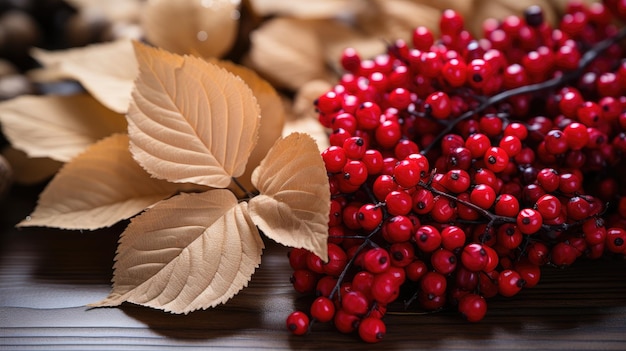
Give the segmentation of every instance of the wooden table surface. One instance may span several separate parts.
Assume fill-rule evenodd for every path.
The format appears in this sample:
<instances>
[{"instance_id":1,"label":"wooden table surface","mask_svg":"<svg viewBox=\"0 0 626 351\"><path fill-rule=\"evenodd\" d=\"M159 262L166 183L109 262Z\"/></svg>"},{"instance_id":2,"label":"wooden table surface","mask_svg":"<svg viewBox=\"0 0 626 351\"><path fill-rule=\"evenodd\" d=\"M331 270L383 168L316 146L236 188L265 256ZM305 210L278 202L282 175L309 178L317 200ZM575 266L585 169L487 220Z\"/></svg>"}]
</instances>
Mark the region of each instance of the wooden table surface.
<instances>
[{"instance_id":1,"label":"wooden table surface","mask_svg":"<svg viewBox=\"0 0 626 351\"><path fill-rule=\"evenodd\" d=\"M329 325L316 324L311 334L303 337L291 336L284 327L284 319L296 307L306 307L305 300L295 292L289 283L290 269L285 256L286 249L270 242L262 261L249 286L227 304L211 310L194 312L188 315L173 315L146 308L126 304L122 308L86 309L85 304L102 299L109 292L113 258L119 233L124 229L123 224L107 230L91 232L75 232L33 228L17 230L12 226L33 209L38 189L16 187L2 203L0 220L0 350L104 350L283 349L346 349L497 350L626 350L626 260L612 259L579 263L565 270L547 269L539 285L512 298L490 300L488 316L478 324L470 324L462 320L456 312L442 312L426 315L394 314L384 317L389 331L384 341L374 346L360 342L356 336L340 334Z\"/></svg>"}]
</instances>

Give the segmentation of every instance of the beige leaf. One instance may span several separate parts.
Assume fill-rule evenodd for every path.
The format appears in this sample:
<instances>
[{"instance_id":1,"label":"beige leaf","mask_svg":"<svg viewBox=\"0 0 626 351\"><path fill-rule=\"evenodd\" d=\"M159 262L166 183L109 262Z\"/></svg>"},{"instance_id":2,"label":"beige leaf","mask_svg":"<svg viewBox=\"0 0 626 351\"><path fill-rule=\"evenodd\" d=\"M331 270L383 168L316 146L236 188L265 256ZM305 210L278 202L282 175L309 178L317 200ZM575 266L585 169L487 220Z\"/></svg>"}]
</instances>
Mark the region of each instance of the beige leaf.
<instances>
[{"instance_id":1,"label":"beige leaf","mask_svg":"<svg viewBox=\"0 0 626 351\"><path fill-rule=\"evenodd\" d=\"M0 103L0 121L4 133L14 147L24 151L31 157L48 157L61 162L67 162L96 141L113 133L126 131L127 125L124 116L108 109L86 94L66 96L23 96Z\"/></svg>"},{"instance_id":2,"label":"beige leaf","mask_svg":"<svg viewBox=\"0 0 626 351\"><path fill-rule=\"evenodd\" d=\"M49 158L43 157L32 158L27 156L23 151L11 147L7 147L2 150L2 156L8 161L12 168L14 181L19 184L30 185L40 183L53 177L56 172L60 169L63 163Z\"/></svg>"},{"instance_id":3,"label":"beige leaf","mask_svg":"<svg viewBox=\"0 0 626 351\"><path fill-rule=\"evenodd\" d=\"M307 82L314 79L324 79L328 77L324 61L323 46L315 32L315 26L313 22L289 18L276 18L266 22L263 26L251 33L251 46L249 56L251 65L262 75L266 77L274 84L294 91Z\"/></svg>"},{"instance_id":4,"label":"beige leaf","mask_svg":"<svg viewBox=\"0 0 626 351\"><path fill-rule=\"evenodd\" d=\"M91 306L116 306L126 301L175 313L186 313L215 306L228 300L246 286L260 261L264 245L254 224L251 220L245 202L238 204L236 197L229 190L215 189L203 193L183 194L161 202L134 219L122 235L116 259L112 291L108 298Z\"/></svg>"},{"instance_id":5,"label":"beige leaf","mask_svg":"<svg viewBox=\"0 0 626 351\"><path fill-rule=\"evenodd\" d=\"M402 39L411 44L411 36L412 30L418 26L424 26L432 30L436 36L439 32L438 26L441 15L441 10L434 6L431 2L408 0L372 0L369 9L358 16L358 27L364 31L367 35L391 42L398 39Z\"/></svg>"},{"instance_id":6,"label":"beige leaf","mask_svg":"<svg viewBox=\"0 0 626 351\"><path fill-rule=\"evenodd\" d=\"M327 174L317 146L312 138L306 134L294 133L276 142L266 157L252 175L252 182L261 193L249 201L251 218L267 236L284 245L308 249L323 259L327 260L328 217L330 209L330 192Z\"/></svg>"},{"instance_id":7,"label":"beige leaf","mask_svg":"<svg viewBox=\"0 0 626 351\"><path fill-rule=\"evenodd\" d=\"M315 109L314 101L322 95L332 89L332 84L323 80L313 80L305 84L298 89L293 100L292 111L296 119L306 117L317 118L318 114Z\"/></svg>"},{"instance_id":8,"label":"beige leaf","mask_svg":"<svg viewBox=\"0 0 626 351\"><path fill-rule=\"evenodd\" d=\"M379 54L386 52L386 43L380 36L374 35L367 35L353 26L341 21L331 20L321 20L314 22L315 30L320 42L324 43L323 48L324 55L327 65L333 68L340 73L343 69L340 65L340 58L342 53L345 48L350 47L356 49L359 54L362 58L371 58Z\"/></svg>"},{"instance_id":9,"label":"beige leaf","mask_svg":"<svg viewBox=\"0 0 626 351\"><path fill-rule=\"evenodd\" d=\"M252 192L252 185L250 180L252 172L260 163L276 140L281 137L281 132L283 129L285 121L285 111L280 97L272 86L253 71L243 66L235 64L230 61L222 61L214 60L209 62L215 63L241 78L251 89L259 104L261 116L258 141L248 160L244 174L238 179L242 185Z\"/></svg>"},{"instance_id":10,"label":"beige leaf","mask_svg":"<svg viewBox=\"0 0 626 351\"><path fill-rule=\"evenodd\" d=\"M113 225L119 221L130 217L159 201L177 192L176 185L152 178L133 160L128 148L128 136L123 134L115 134L95 144L70 162L65 164L40 195L36 208L28 218L18 224L18 226L36 226L55 227L65 229L81 229L92 230Z\"/></svg>"},{"instance_id":11,"label":"beige leaf","mask_svg":"<svg viewBox=\"0 0 626 351\"><path fill-rule=\"evenodd\" d=\"M282 132L284 137L296 132L309 134L315 141L318 147L318 151L321 152L330 146L329 140L327 132L317 119L305 117L306 118L291 119L286 122Z\"/></svg>"},{"instance_id":12,"label":"beige leaf","mask_svg":"<svg viewBox=\"0 0 626 351\"><path fill-rule=\"evenodd\" d=\"M330 18L340 16L346 17L351 15L358 7L364 5L364 1L360 0L318 0L314 1L300 0L250 0L250 4L254 12L259 16L264 17L274 15L304 18Z\"/></svg>"},{"instance_id":13,"label":"beige leaf","mask_svg":"<svg viewBox=\"0 0 626 351\"><path fill-rule=\"evenodd\" d=\"M227 188L233 178L243 174L248 158L256 144L259 129L260 109L250 88L240 79L222 68L198 58L190 56L183 57L136 43L137 58L140 65L140 74L136 82L128 115L131 150L136 160L155 177L175 182L187 182L219 188Z\"/></svg>"},{"instance_id":14,"label":"beige leaf","mask_svg":"<svg viewBox=\"0 0 626 351\"><path fill-rule=\"evenodd\" d=\"M236 38L240 13L238 9L241 1L235 0L149 0L145 6L142 18L142 24L148 41L171 52L182 54L191 54L203 57L222 57L232 46Z\"/></svg>"},{"instance_id":15,"label":"beige leaf","mask_svg":"<svg viewBox=\"0 0 626 351\"><path fill-rule=\"evenodd\" d=\"M132 49L131 41L126 39L113 42L94 44L84 47L52 52L40 49L33 49L31 54L46 67L64 73L80 82L85 88L90 93L104 105L115 112L125 113L128 107L133 81L138 73L136 61Z\"/></svg>"}]
</instances>

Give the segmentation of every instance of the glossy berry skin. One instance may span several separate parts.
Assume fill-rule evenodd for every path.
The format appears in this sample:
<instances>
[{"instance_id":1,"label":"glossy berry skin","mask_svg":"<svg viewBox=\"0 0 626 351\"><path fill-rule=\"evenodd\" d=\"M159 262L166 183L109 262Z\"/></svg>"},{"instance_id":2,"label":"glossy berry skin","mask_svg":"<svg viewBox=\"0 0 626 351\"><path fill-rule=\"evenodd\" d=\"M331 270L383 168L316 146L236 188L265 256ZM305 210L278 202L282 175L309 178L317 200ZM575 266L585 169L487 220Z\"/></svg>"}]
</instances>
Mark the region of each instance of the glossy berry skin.
<instances>
[{"instance_id":1,"label":"glossy berry skin","mask_svg":"<svg viewBox=\"0 0 626 351\"><path fill-rule=\"evenodd\" d=\"M442 239L441 238L441 234L438 229L433 226L429 225L424 225L417 229L414 235L414 240L421 251L426 252L431 252L435 250L440 247Z\"/></svg>"},{"instance_id":2,"label":"glossy berry skin","mask_svg":"<svg viewBox=\"0 0 626 351\"><path fill-rule=\"evenodd\" d=\"M382 248L373 248L366 252L363 261L363 265L366 270L374 274L380 273L384 272L388 270L391 264L391 260L388 251Z\"/></svg>"},{"instance_id":3,"label":"glossy berry skin","mask_svg":"<svg viewBox=\"0 0 626 351\"><path fill-rule=\"evenodd\" d=\"M487 312L487 303L483 296L477 294L469 293L459 300L458 310L468 322L477 322L483 319Z\"/></svg>"},{"instance_id":4,"label":"glossy berry skin","mask_svg":"<svg viewBox=\"0 0 626 351\"><path fill-rule=\"evenodd\" d=\"M368 300L366 296L363 292L357 291L350 291L345 294L342 294L342 298L341 302L342 308L345 312L359 316L362 316L366 314L369 308Z\"/></svg>"},{"instance_id":5,"label":"glossy berry skin","mask_svg":"<svg viewBox=\"0 0 626 351\"><path fill-rule=\"evenodd\" d=\"M522 289L525 284L525 282L521 277L519 273L515 271L510 269L506 269L501 272L498 277L498 291L500 295L507 297L511 297L517 294Z\"/></svg>"},{"instance_id":6,"label":"glossy berry skin","mask_svg":"<svg viewBox=\"0 0 626 351\"><path fill-rule=\"evenodd\" d=\"M464 247L464 248L461 254L461 261L464 267L471 271L478 271L482 270L487 266L488 260L487 253L481 244L476 243L472 243Z\"/></svg>"},{"instance_id":7,"label":"glossy berry skin","mask_svg":"<svg viewBox=\"0 0 626 351\"><path fill-rule=\"evenodd\" d=\"M540 213L536 210L527 208L521 210L516 218L516 222L519 229L523 234L533 234L539 231L539 230L543 224L543 219Z\"/></svg>"},{"instance_id":8,"label":"glossy berry skin","mask_svg":"<svg viewBox=\"0 0 626 351\"><path fill-rule=\"evenodd\" d=\"M295 311L288 316L286 320L287 329L295 335L304 335L308 330L310 321L308 316L303 312L299 311Z\"/></svg>"},{"instance_id":9,"label":"glossy berry skin","mask_svg":"<svg viewBox=\"0 0 626 351\"><path fill-rule=\"evenodd\" d=\"M310 311L311 316L316 320L320 322L328 322L332 320L335 314L335 304L328 297L320 296L311 304Z\"/></svg>"},{"instance_id":10,"label":"glossy berry skin","mask_svg":"<svg viewBox=\"0 0 626 351\"><path fill-rule=\"evenodd\" d=\"M372 317L367 317L362 320L359 325L358 330L359 335L362 340L368 343L376 343L382 341L386 333L386 327L383 321L379 319Z\"/></svg>"},{"instance_id":11,"label":"glossy berry skin","mask_svg":"<svg viewBox=\"0 0 626 351\"><path fill-rule=\"evenodd\" d=\"M343 148L338 146L331 146L324 150L321 154L327 171L333 173L342 171L344 166L347 161L347 157L345 152Z\"/></svg>"},{"instance_id":12,"label":"glossy berry skin","mask_svg":"<svg viewBox=\"0 0 626 351\"><path fill-rule=\"evenodd\" d=\"M471 191L470 196L470 202L484 209L489 209L493 205L496 200L496 194L495 190L491 187L483 184L479 184Z\"/></svg>"},{"instance_id":13,"label":"glossy berry skin","mask_svg":"<svg viewBox=\"0 0 626 351\"><path fill-rule=\"evenodd\" d=\"M485 167L496 173L504 171L508 165L509 160L509 156L505 150L499 147L490 147L485 153L484 158Z\"/></svg>"},{"instance_id":14,"label":"glossy berry skin","mask_svg":"<svg viewBox=\"0 0 626 351\"><path fill-rule=\"evenodd\" d=\"M357 219L362 228L366 230L370 231L378 227L381 223L383 218L383 214L381 208L373 204L365 204L358 210L357 215Z\"/></svg>"},{"instance_id":15,"label":"glossy berry skin","mask_svg":"<svg viewBox=\"0 0 626 351\"><path fill-rule=\"evenodd\" d=\"M409 188L413 187L418 184L421 178L421 174L423 170L418 162L410 159L406 159L399 162L395 167L393 171L393 175L395 180L401 187L405 188Z\"/></svg>"}]
</instances>

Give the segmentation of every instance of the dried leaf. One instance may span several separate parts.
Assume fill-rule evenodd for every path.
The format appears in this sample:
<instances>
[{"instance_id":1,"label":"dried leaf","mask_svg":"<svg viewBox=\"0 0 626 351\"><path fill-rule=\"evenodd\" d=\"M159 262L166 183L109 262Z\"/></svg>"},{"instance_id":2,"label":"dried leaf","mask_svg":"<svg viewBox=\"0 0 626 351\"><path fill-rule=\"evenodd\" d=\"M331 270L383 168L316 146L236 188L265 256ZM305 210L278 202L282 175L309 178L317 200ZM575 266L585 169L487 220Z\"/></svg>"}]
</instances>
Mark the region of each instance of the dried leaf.
<instances>
[{"instance_id":1,"label":"dried leaf","mask_svg":"<svg viewBox=\"0 0 626 351\"><path fill-rule=\"evenodd\" d=\"M325 79L328 75L324 62L323 47L316 34L314 22L287 18L277 18L268 21L261 27L251 33L251 46L249 56L252 66L262 75L266 77L274 84L294 91L307 82L314 79Z\"/></svg>"},{"instance_id":2,"label":"dried leaf","mask_svg":"<svg viewBox=\"0 0 626 351\"><path fill-rule=\"evenodd\" d=\"M318 114L315 109L314 101L322 95L332 89L332 84L323 80L313 80L303 85L297 92L293 100L292 111L296 119L306 117L317 118Z\"/></svg>"},{"instance_id":3,"label":"dried leaf","mask_svg":"<svg viewBox=\"0 0 626 351\"><path fill-rule=\"evenodd\" d=\"M161 202L132 220L121 238L116 259L112 291L106 299L91 306L116 306L126 301L176 313L187 313L195 310L209 308L226 301L247 285L255 269L260 264L263 244L258 232L251 220L245 202L239 203L230 190L216 189L196 194L182 194Z\"/></svg>"},{"instance_id":4,"label":"dried leaf","mask_svg":"<svg viewBox=\"0 0 626 351\"><path fill-rule=\"evenodd\" d=\"M191 54L203 57L222 57L232 46L236 38L238 26L238 21L240 14L238 10L240 1L236 0L149 0L145 6L142 20L142 24L148 41L171 52L182 54Z\"/></svg>"},{"instance_id":5,"label":"dried leaf","mask_svg":"<svg viewBox=\"0 0 626 351\"><path fill-rule=\"evenodd\" d=\"M137 64L132 49L131 40L124 39L112 42L95 44L84 47L52 52L40 49L33 49L31 53L38 61L51 70L58 70L79 81L85 88L89 92L105 106L118 113L125 113L128 107L133 81L138 73Z\"/></svg>"},{"instance_id":6,"label":"dried leaf","mask_svg":"<svg viewBox=\"0 0 626 351\"><path fill-rule=\"evenodd\" d=\"M378 38L388 42L392 42L398 39L402 39L409 43L411 42L411 34L413 29L418 26L424 26L430 29L437 35L439 32L439 21L441 14L441 10L435 7L431 2L408 0L373 0L370 7L358 16L358 27L364 31L368 36Z\"/></svg>"},{"instance_id":7,"label":"dried leaf","mask_svg":"<svg viewBox=\"0 0 626 351\"><path fill-rule=\"evenodd\" d=\"M312 138L306 134L294 133L276 142L266 157L252 175L252 182L261 193L249 201L251 218L267 236L284 245L308 249L323 259L327 260L328 217L330 209L330 193L327 174L317 146Z\"/></svg>"},{"instance_id":8,"label":"dried leaf","mask_svg":"<svg viewBox=\"0 0 626 351\"><path fill-rule=\"evenodd\" d=\"M177 192L176 185L152 178L133 160L128 148L128 136L123 134L115 134L95 144L70 162L65 164L40 195L36 208L28 218L18 224L18 226L36 226L55 227L65 229L81 229L92 230L113 225L119 221L130 217L159 201Z\"/></svg>"},{"instance_id":9,"label":"dried leaf","mask_svg":"<svg viewBox=\"0 0 626 351\"><path fill-rule=\"evenodd\" d=\"M328 18L340 16L345 17L349 16L355 12L359 6L365 5L363 0L318 0L314 1L298 0L250 0L251 7L258 16L264 17L274 15L304 18Z\"/></svg>"},{"instance_id":10,"label":"dried leaf","mask_svg":"<svg viewBox=\"0 0 626 351\"><path fill-rule=\"evenodd\" d=\"M318 147L318 151L321 152L330 146L328 135L325 129L316 118L306 118L291 119L286 122L282 132L284 137L296 132L309 134L315 141Z\"/></svg>"},{"instance_id":11,"label":"dried leaf","mask_svg":"<svg viewBox=\"0 0 626 351\"><path fill-rule=\"evenodd\" d=\"M314 22L315 30L320 42L324 43L323 47L323 51L326 63L329 67L333 67L338 72L343 71L339 59L344 49L348 47L355 48L362 58L371 58L379 54L386 52L386 43L378 36L367 35L353 26L341 21L331 20L321 20Z\"/></svg>"},{"instance_id":12,"label":"dried leaf","mask_svg":"<svg viewBox=\"0 0 626 351\"><path fill-rule=\"evenodd\" d=\"M40 183L51 178L56 174L63 164L61 162L48 158L43 157L33 158L29 157L22 151L12 147L8 147L2 150L2 154L12 167L13 171L13 178L15 182L19 184L30 185Z\"/></svg>"},{"instance_id":13,"label":"dried leaf","mask_svg":"<svg viewBox=\"0 0 626 351\"><path fill-rule=\"evenodd\" d=\"M13 147L24 151L31 157L48 157L65 163L98 140L113 133L126 131L127 125L123 115L111 111L86 94L68 96L23 96L0 103L0 119L3 131Z\"/></svg>"},{"instance_id":14,"label":"dried leaf","mask_svg":"<svg viewBox=\"0 0 626 351\"><path fill-rule=\"evenodd\" d=\"M285 111L280 97L272 86L253 71L243 66L235 64L230 61L222 61L214 60L209 62L215 63L241 78L249 86L259 105L261 116L258 141L248 160L244 174L239 177L239 182L249 190L251 190L252 185L250 180L252 172L260 163L276 140L281 137L281 132L283 129L285 121Z\"/></svg>"},{"instance_id":15,"label":"dried leaf","mask_svg":"<svg viewBox=\"0 0 626 351\"><path fill-rule=\"evenodd\" d=\"M187 182L219 188L227 188L233 178L243 174L247 160L256 144L260 117L260 109L250 88L239 78L219 67L196 57L175 55L139 44L135 44L140 69L128 115L129 131L133 156L147 171L156 177L174 182Z\"/></svg>"}]
</instances>

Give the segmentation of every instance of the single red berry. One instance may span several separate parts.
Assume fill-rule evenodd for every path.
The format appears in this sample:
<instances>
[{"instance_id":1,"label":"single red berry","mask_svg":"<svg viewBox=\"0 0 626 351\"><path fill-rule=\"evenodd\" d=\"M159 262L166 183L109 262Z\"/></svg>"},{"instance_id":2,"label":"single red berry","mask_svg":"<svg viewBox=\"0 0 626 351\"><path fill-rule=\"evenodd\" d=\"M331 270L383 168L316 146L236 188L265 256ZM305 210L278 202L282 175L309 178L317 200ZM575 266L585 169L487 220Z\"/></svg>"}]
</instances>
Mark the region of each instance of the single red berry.
<instances>
[{"instance_id":1,"label":"single red berry","mask_svg":"<svg viewBox=\"0 0 626 351\"><path fill-rule=\"evenodd\" d=\"M464 230L457 226L452 225L448 226L441 230L441 246L447 250L454 251L462 247L465 243L466 239L466 235Z\"/></svg>"},{"instance_id":2,"label":"single red berry","mask_svg":"<svg viewBox=\"0 0 626 351\"><path fill-rule=\"evenodd\" d=\"M295 290L300 293L309 293L314 291L317 283L317 275L313 272L307 269L298 269L293 272L290 280Z\"/></svg>"},{"instance_id":3,"label":"single red berry","mask_svg":"<svg viewBox=\"0 0 626 351\"><path fill-rule=\"evenodd\" d=\"M372 317L362 319L358 327L358 332L361 339L366 342L370 343L374 343L382 341L386 333L386 327L383 321L379 319Z\"/></svg>"},{"instance_id":4,"label":"single red berry","mask_svg":"<svg viewBox=\"0 0 626 351\"><path fill-rule=\"evenodd\" d=\"M420 280L427 271L428 273L428 267L425 262L421 261L422 260L415 259L408 265L405 268L406 277L411 281L416 282Z\"/></svg>"},{"instance_id":5,"label":"single red berry","mask_svg":"<svg viewBox=\"0 0 626 351\"><path fill-rule=\"evenodd\" d=\"M532 263L527 259L523 259L515 263L515 270L519 273L521 278L523 279L525 283L524 287L531 288L537 285L540 279L541 275L541 270L539 266Z\"/></svg>"},{"instance_id":6,"label":"single red berry","mask_svg":"<svg viewBox=\"0 0 626 351\"><path fill-rule=\"evenodd\" d=\"M493 205L496 200L496 192L490 185L480 184L475 186L472 190L470 194L470 202L484 209L489 209Z\"/></svg>"},{"instance_id":7,"label":"single red berry","mask_svg":"<svg viewBox=\"0 0 626 351\"><path fill-rule=\"evenodd\" d=\"M534 206L534 207L540 214L542 218L546 220L550 220L555 218L561 214L561 204L560 200L556 197L550 194L545 194L538 199Z\"/></svg>"},{"instance_id":8,"label":"single red berry","mask_svg":"<svg viewBox=\"0 0 626 351\"><path fill-rule=\"evenodd\" d=\"M543 224L543 219L541 214L537 210L526 208L520 211L516 219L516 222L519 230L524 234L530 235L535 233L539 231Z\"/></svg>"},{"instance_id":9,"label":"single red berry","mask_svg":"<svg viewBox=\"0 0 626 351\"><path fill-rule=\"evenodd\" d=\"M459 300L458 310L464 317L464 318L470 322L477 322L483 319L486 314L487 310L487 304L485 299L481 295L470 293L465 296Z\"/></svg>"},{"instance_id":10,"label":"single red berry","mask_svg":"<svg viewBox=\"0 0 626 351\"><path fill-rule=\"evenodd\" d=\"M483 158L484 160L485 167L494 172L497 173L505 170L508 165L509 161L509 157L505 150L499 147L490 147L485 153Z\"/></svg>"},{"instance_id":11,"label":"single red berry","mask_svg":"<svg viewBox=\"0 0 626 351\"><path fill-rule=\"evenodd\" d=\"M371 289L371 293L374 300L381 304L385 305L392 302L398 298L399 294L399 290L398 279L391 274L388 274L388 272L383 272L385 273L376 274Z\"/></svg>"},{"instance_id":12,"label":"single red berry","mask_svg":"<svg viewBox=\"0 0 626 351\"><path fill-rule=\"evenodd\" d=\"M346 266L348 259L346 254L343 248L338 245L329 242L327 245L328 258L327 262L323 263L322 269L324 274L337 277L340 275Z\"/></svg>"},{"instance_id":13,"label":"single red berry","mask_svg":"<svg viewBox=\"0 0 626 351\"><path fill-rule=\"evenodd\" d=\"M376 141L381 147L386 149L393 148L396 144L402 137L402 132L399 124L397 121L389 120L385 120L376 127L374 136Z\"/></svg>"},{"instance_id":14,"label":"single red berry","mask_svg":"<svg viewBox=\"0 0 626 351\"><path fill-rule=\"evenodd\" d=\"M371 231L378 227L381 223L383 218L383 214L381 208L373 204L365 204L360 207L357 213L357 219L361 227L367 231Z\"/></svg>"},{"instance_id":15,"label":"single red berry","mask_svg":"<svg viewBox=\"0 0 626 351\"><path fill-rule=\"evenodd\" d=\"M434 37L430 29L424 26L419 26L412 32L412 38L413 46L417 49L423 51L430 49L434 42Z\"/></svg>"},{"instance_id":16,"label":"single red berry","mask_svg":"<svg viewBox=\"0 0 626 351\"><path fill-rule=\"evenodd\" d=\"M310 321L308 316L304 312L298 311L293 312L287 317L286 322L287 329L295 335L304 335L308 330Z\"/></svg>"},{"instance_id":17,"label":"single red berry","mask_svg":"<svg viewBox=\"0 0 626 351\"><path fill-rule=\"evenodd\" d=\"M515 249L519 247L523 240L523 234L519 230L515 224L509 223L505 223L498 228L497 233L497 243L507 249Z\"/></svg>"},{"instance_id":18,"label":"single red berry","mask_svg":"<svg viewBox=\"0 0 626 351\"><path fill-rule=\"evenodd\" d=\"M445 294L447 287L447 281L446 277L442 274L437 272L428 272L420 279L420 285L421 291L428 295L432 295L439 296Z\"/></svg>"},{"instance_id":19,"label":"single red berry","mask_svg":"<svg viewBox=\"0 0 626 351\"><path fill-rule=\"evenodd\" d=\"M455 271L457 266L457 257L453 252L443 248L440 248L432 253L431 260L431 264L436 272L447 275Z\"/></svg>"},{"instance_id":20,"label":"single red berry","mask_svg":"<svg viewBox=\"0 0 626 351\"><path fill-rule=\"evenodd\" d=\"M611 228L607 229L606 236L606 248L611 252L615 253L622 254L626 252L626 230L616 227Z\"/></svg>"},{"instance_id":21,"label":"single red berry","mask_svg":"<svg viewBox=\"0 0 626 351\"><path fill-rule=\"evenodd\" d=\"M391 259L391 263L393 267L404 267L410 264L414 260L415 256L414 246L410 242L406 241L392 244L389 250L390 255Z\"/></svg>"},{"instance_id":22,"label":"single red berry","mask_svg":"<svg viewBox=\"0 0 626 351\"><path fill-rule=\"evenodd\" d=\"M359 316L363 316L368 312L369 308L369 304L368 300L366 296L363 292L359 291L352 290L342 295L341 303L341 307L345 312Z\"/></svg>"},{"instance_id":23,"label":"single red berry","mask_svg":"<svg viewBox=\"0 0 626 351\"><path fill-rule=\"evenodd\" d=\"M442 241L441 234L438 229L433 226L429 225L421 225L416 231L414 235L414 239L419 249L424 252L432 252L440 247Z\"/></svg>"},{"instance_id":24,"label":"single red berry","mask_svg":"<svg viewBox=\"0 0 626 351\"><path fill-rule=\"evenodd\" d=\"M525 286L525 282L522 278L518 272L511 269L506 269L499 273L498 280L498 290L499 294L506 297L510 297L515 295Z\"/></svg>"},{"instance_id":25,"label":"single red berry","mask_svg":"<svg viewBox=\"0 0 626 351\"><path fill-rule=\"evenodd\" d=\"M565 267L569 266L574 263L578 255L577 249L570 245L566 242L559 242L553 246L550 255L550 259L551 263L557 266L561 267Z\"/></svg>"},{"instance_id":26,"label":"single red berry","mask_svg":"<svg viewBox=\"0 0 626 351\"><path fill-rule=\"evenodd\" d=\"M516 216L519 211L520 206L518 199L514 196L510 194L504 194L498 195L495 202L494 211L496 215L511 217Z\"/></svg>"},{"instance_id":27,"label":"single red berry","mask_svg":"<svg viewBox=\"0 0 626 351\"><path fill-rule=\"evenodd\" d=\"M404 188L409 188L413 187L418 184L421 178L422 169L417 161L410 159L405 159L397 163L393 171L393 175L395 180L398 184Z\"/></svg>"},{"instance_id":28,"label":"single red berry","mask_svg":"<svg viewBox=\"0 0 626 351\"><path fill-rule=\"evenodd\" d=\"M461 254L461 261L464 267L471 271L478 271L482 270L486 267L487 263L487 253L481 244L476 243L472 243L465 246Z\"/></svg>"},{"instance_id":29,"label":"single red berry","mask_svg":"<svg viewBox=\"0 0 626 351\"><path fill-rule=\"evenodd\" d=\"M452 110L452 106L450 98L446 92L438 91L431 94L426 98L424 102L424 106L426 113L435 118L440 120L449 118Z\"/></svg>"},{"instance_id":30,"label":"single red berry","mask_svg":"<svg viewBox=\"0 0 626 351\"><path fill-rule=\"evenodd\" d=\"M360 319L358 316L346 312L341 309L336 311L334 316L333 321L335 327L339 332L347 334L356 331L359 325Z\"/></svg>"},{"instance_id":31,"label":"single red berry","mask_svg":"<svg viewBox=\"0 0 626 351\"><path fill-rule=\"evenodd\" d=\"M343 177L346 182L351 185L358 186L366 182L368 176L367 169L366 165L362 161L356 160L351 160L346 163L342 169Z\"/></svg>"},{"instance_id":32,"label":"single red berry","mask_svg":"<svg viewBox=\"0 0 626 351\"><path fill-rule=\"evenodd\" d=\"M312 302L310 309L310 313L312 317L316 320L320 322L327 322L331 321L334 317L335 313L335 305L332 300L327 297L321 296L316 299Z\"/></svg>"},{"instance_id":33,"label":"single red berry","mask_svg":"<svg viewBox=\"0 0 626 351\"><path fill-rule=\"evenodd\" d=\"M372 248L366 252L363 258L363 267L368 271L374 274L385 272L387 270L388 270L391 264L391 260L389 254L387 250L383 248Z\"/></svg>"},{"instance_id":34,"label":"single red berry","mask_svg":"<svg viewBox=\"0 0 626 351\"><path fill-rule=\"evenodd\" d=\"M347 157L345 151L342 147L336 146L330 146L321 153L327 171L333 173L342 171L343 168L347 161Z\"/></svg>"}]
</instances>

